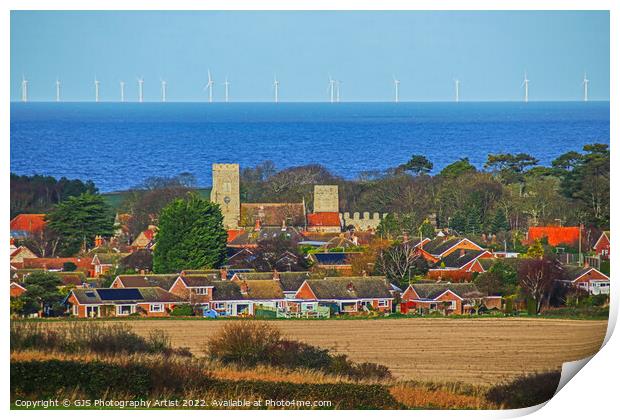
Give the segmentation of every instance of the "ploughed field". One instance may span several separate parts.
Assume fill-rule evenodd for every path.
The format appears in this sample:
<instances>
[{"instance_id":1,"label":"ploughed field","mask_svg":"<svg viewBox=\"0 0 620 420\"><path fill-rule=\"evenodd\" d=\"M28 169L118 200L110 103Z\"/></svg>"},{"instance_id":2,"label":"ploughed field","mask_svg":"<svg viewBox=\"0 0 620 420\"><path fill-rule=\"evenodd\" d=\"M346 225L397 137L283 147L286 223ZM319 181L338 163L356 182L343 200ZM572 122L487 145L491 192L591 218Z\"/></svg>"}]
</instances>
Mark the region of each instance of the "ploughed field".
<instances>
[{"instance_id":1,"label":"ploughed field","mask_svg":"<svg viewBox=\"0 0 620 420\"><path fill-rule=\"evenodd\" d=\"M496 319L432 319L410 318L405 319L345 320L317 320L271 321L286 337L346 354L355 362L373 362L387 365L397 378L424 381L447 382L459 381L475 384L494 384L503 379L509 379L526 373L560 368L563 362L581 359L595 353L601 346L607 329L607 321L561 320L524 318ZM204 354L208 337L226 322L244 322L236 320L231 321L181 320L126 320L136 333L147 336L153 328L168 332L174 347L187 347L196 355Z\"/></svg>"}]
</instances>

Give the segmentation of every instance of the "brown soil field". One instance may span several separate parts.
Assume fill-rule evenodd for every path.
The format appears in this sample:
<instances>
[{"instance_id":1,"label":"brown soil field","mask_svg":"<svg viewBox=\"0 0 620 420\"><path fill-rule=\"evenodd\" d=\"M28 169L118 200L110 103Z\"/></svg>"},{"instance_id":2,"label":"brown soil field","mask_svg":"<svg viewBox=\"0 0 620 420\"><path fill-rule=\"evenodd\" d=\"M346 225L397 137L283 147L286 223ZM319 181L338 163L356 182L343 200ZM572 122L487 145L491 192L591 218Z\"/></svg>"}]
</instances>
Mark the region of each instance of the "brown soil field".
<instances>
[{"instance_id":1,"label":"brown soil field","mask_svg":"<svg viewBox=\"0 0 620 420\"><path fill-rule=\"evenodd\" d=\"M529 318L519 319L432 319L410 318L406 319L291 321L271 321L287 337L345 354L357 362L373 362L387 365L394 375L400 379L441 382L460 381L473 384L491 384L526 373L560 368L563 362L581 359L597 352L602 344L606 332L607 321L534 319ZM196 355L204 354L208 338L226 322L240 322L236 321L175 320L124 320L136 333L147 336L154 328L168 332L174 347L187 347Z\"/></svg>"}]
</instances>

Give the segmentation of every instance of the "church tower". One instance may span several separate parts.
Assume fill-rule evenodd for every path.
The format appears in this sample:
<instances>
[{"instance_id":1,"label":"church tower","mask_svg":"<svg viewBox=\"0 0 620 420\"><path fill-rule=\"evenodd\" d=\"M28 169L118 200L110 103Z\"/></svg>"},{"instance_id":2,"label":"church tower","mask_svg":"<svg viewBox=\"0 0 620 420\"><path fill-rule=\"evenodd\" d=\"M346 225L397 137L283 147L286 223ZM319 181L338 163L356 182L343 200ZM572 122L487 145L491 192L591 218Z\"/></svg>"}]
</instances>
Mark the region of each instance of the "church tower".
<instances>
[{"instance_id":1,"label":"church tower","mask_svg":"<svg viewBox=\"0 0 620 420\"><path fill-rule=\"evenodd\" d=\"M212 164L212 188L210 197L212 202L219 204L224 218L223 224L226 229L234 229L238 228L240 217L240 185L239 164Z\"/></svg>"},{"instance_id":2,"label":"church tower","mask_svg":"<svg viewBox=\"0 0 620 420\"><path fill-rule=\"evenodd\" d=\"M313 209L314 213L327 212L339 212L339 202L338 185L314 185L314 202Z\"/></svg>"}]
</instances>

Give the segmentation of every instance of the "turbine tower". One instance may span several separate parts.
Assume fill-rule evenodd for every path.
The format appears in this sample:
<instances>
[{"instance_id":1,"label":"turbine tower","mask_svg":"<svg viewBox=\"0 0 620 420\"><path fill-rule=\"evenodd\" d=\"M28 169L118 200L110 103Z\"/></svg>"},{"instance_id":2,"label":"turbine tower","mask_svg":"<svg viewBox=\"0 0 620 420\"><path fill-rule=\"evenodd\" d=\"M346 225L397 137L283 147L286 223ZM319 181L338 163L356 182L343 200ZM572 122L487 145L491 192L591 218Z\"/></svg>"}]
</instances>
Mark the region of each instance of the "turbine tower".
<instances>
[{"instance_id":1,"label":"turbine tower","mask_svg":"<svg viewBox=\"0 0 620 420\"><path fill-rule=\"evenodd\" d=\"M460 80L456 79L454 80L455 86L455 102L459 102L460 100Z\"/></svg>"},{"instance_id":2,"label":"turbine tower","mask_svg":"<svg viewBox=\"0 0 620 420\"><path fill-rule=\"evenodd\" d=\"M339 103L340 101L340 84L343 83L341 80L336 80L336 103Z\"/></svg>"},{"instance_id":3,"label":"turbine tower","mask_svg":"<svg viewBox=\"0 0 620 420\"><path fill-rule=\"evenodd\" d=\"M25 79L25 76L22 76L21 89L21 98L22 102L27 102L28 100L28 80Z\"/></svg>"},{"instance_id":4,"label":"turbine tower","mask_svg":"<svg viewBox=\"0 0 620 420\"><path fill-rule=\"evenodd\" d=\"M56 102L60 102L60 94L61 84L60 80L57 79L56 82Z\"/></svg>"},{"instance_id":5,"label":"turbine tower","mask_svg":"<svg viewBox=\"0 0 620 420\"><path fill-rule=\"evenodd\" d=\"M208 70L208 81L206 85L204 86L203 90L209 90L209 103L212 103L213 101L213 86L214 82L211 76L210 70Z\"/></svg>"},{"instance_id":6,"label":"turbine tower","mask_svg":"<svg viewBox=\"0 0 620 420\"><path fill-rule=\"evenodd\" d=\"M228 103L229 101L229 89L230 83L228 80L227 76L226 76L224 84L225 88L225 102Z\"/></svg>"},{"instance_id":7,"label":"turbine tower","mask_svg":"<svg viewBox=\"0 0 620 420\"><path fill-rule=\"evenodd\" d=\"M165 80L161 80L161 90L162 96L161 100L162 102L166 102L167 87L167 83Z\"/></svg>"},{"instance_id":8,"label":"turbine tower","mask_svg":"<svg viewBox=\"0 0 620 420\"><path fill-rule=\"evenodd\" d=\"M400 80L396 79L394 75L393 77L393 81L394 83L395 93L394 102L397 103L400 101L399 90Z\"/></svg>"},{"instance_id":9,"label":"turbine tower","mask_svg":"<svg viewBox=\"0 0 620 420\"><path fill-rule=\"evenodd\" d=\"M587 79L587 75L584 71L584 78L582 83L584 87L584 102L586 102L589 100L588 93L589 79Z\"/></svg>"},{"instance_id":10,"label":"turbine tower","mask_svg":"<svg viewBox=\"0 0 620 420\"><path fill-rule=\"evenodd\" d=\"M125 83L124 81L120 81L120 98L121 102L125 102Z\"/></svg>"},{"instance_id":11,"label":"turbine tower","mask_svg":"<svg viewBox=\"0 0 620 420\"><path fill-rule=\"evenodd\" d=\"M137 81L138 81L138 100L141 104L143 101L143 85L144 81L142 77L139 77Z\"/></svg>"},{"instance_id":12,"label":"turbine tower","mask_svg":"<svg viewBox=\"0 0 620 420\"><path fill-rule=\"evenodd\" d=\"M330 74L329 79L329 83L330 99L330 103L334 103L335 99L335 88L336 80L333 79Z\"/></svg>"},{"instance_id":13,"label":"turbine tower","mask_svg":"<svg viewBox=\"0 0 620 420\"><path fill-rule=\"evenodd\" d=\"M99 98L100 98L99 94L99 90L100 82L95 76L94 84L95 86L95 102L99 102Z\"/></svg>"},{"instance_id":14,"label":"turbine tower","mask_svg":"<svg viewBox=\"0 0 620 420\"><path fill-rule=\"evenodd\" d=\"M527 77L527 72L525 72L524 77L524 79L521 86L524 87L524 101L525 103L529 102L529 84L530 80Z\"/></svg>"},{"instance_id":15,"label":"turbine tower","mask_svg":"<svg viewBox=\"0 0 620 420\"><path fill-rule=\"evenodd\" d=\"M278 81L276 76L274 76L274 80L273 84L274 88L274 102L277 103L279 102L279 86L280 82Z\"/></svg>"}]
</instances>

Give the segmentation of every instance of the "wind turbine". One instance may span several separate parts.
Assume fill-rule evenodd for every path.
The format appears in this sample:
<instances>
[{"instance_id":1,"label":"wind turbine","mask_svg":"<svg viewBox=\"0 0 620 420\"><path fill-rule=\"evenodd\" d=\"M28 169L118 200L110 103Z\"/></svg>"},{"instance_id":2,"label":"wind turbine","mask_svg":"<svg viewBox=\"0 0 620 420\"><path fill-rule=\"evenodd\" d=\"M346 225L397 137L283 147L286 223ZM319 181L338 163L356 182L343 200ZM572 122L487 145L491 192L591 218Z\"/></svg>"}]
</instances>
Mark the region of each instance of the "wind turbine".
<instances>
[{"instance_id":1,"label":"wind turbine","mask_svg":"<svg viewBox=\"0 0 620 420\"><path fill-rule=\"evenodd\" d=\"M584 87L584 102L586 102L589 100L588 93L589 79L587 79L587 75L584 71L584 78L582 83Z\"/></svg>"},{"instance_id":2,"label":"wind turbine","mask_svg":"<svg viewBox=\"0 0 620 420\"><path fill-rule=\"evenodd\" d=\"M211 76L210 70L208 70L208 81L206 85L204 86L203 90L209 90L209 103L212 103L213 101L213 86L214 82Z\"/></svg>"},{"instance_id":3,"label":"wind turbine","mask_svg":"<svg viewBox=\"0 0 620 420\"><path fill-rule=\"evenodd\" d=\"M339 103L340 101L340 84L343 83L341 80L336 80L336 102Z\"/></svg>"},{"instance_id":4,"label":"wind turbine","mask_svg":"<svg viewBox=\"0 0 620 420\"><path fill-rule=\"evenodd\" d=\"M61 84L60 79L59 81L57 77L56 84L56 102L60 102L60 90Z\"/></svg>"},{"instance_id":5,"label":"wind turbine","mask_svg":"<svg viewBox=\"0 0 620 420\"><path fill-rule=\"evenodd\" d=\"M120 98L121 102L125 102L125 83L124 81L120 81Z\"/></svg>"},{"instance_id":6,"label":"wind turbine","mask_svg":"<svg viewBox=\"0 0 620 420\"><path fill-rule=\"evenodd\" d=\"M166 102L167 84L168 83L164 80L161 80L161 82L162 102Z\"/></svg>"},{"instance_id":7,"label":"wind turbine","mask_svg":"<svg viewBox=\"0 0 620 420\"><path fill-rule=\"evenodd\" d=\"M138 100L141 104L143 101L143 85L144 81L142 77L140 77L137 79L138 83L138 90L139 88L138 95Z\"/></svg>"},{"instance_id":8,"label":"wind turbine","mask_svg":"<svg viewBox=\"0 0 620 420\"><path fill-rule=\"evenodd\" d=\"M399 90L400 80L396 79L394 75L393 78L393 79L395 91L395 95L394 102L397 103L400 101L399 92Z\"/></svg>"},{"instance_id":9,"label":"wind turbine","mask_svg":"<svg viewBox=\"0 0 620 420\"><path fill-rule=\"evenodd\" d=\"M276 76L274 74L274 80L273 84L274 88L274 102L277 103L279 102L279 86L280 82L278 81Z\"/></svg>"},{"instance_id":10,"label":"wind turbine","mask_svg":"<svg viewBox=\"0 0 620 420\"><path fill-rule=\"evenodd\" d=\"M224 84L225 88L225 102L228 103L229 101L229 89L230 83L228 80L227 76L226 76Z\"/></svg>"},{"instance_id":11,"label":"wind turbine","mask_svg":"<svg viewBox=\"0 0 620 420\"><path fill-rule=\"evenodd\" d=\"M460 100L460 80L456 79L454 80L455 86L455 102L459 102Z\"/></svg>"},{"instance_id":12,"label":"wind turbine","mask_svg":"<svg viewBox=\"0 0 620 420\"><path fill-rule=\"evenodd\" d=\"M524 87L524 101L525 103L529 102L529 84L530 80L527 77L527 72L525 72L524 77L524 79L521 86Z\"/></svg>"},{"instance_id":13,"label":"wind turbine","mask_svg":"<svg viewBox=\"0 0 620 420\"><path fill-rule=\"evenodd\" d=\"M334 80L329 74L329 88L328 88L330 92L330 103L334 103L335 97L335 88L336 80Z\"/></svg>"},{"instance_id":14,"label":"wind turbine","mask_svg":"<svg viewBox=\"0 0 620 420\"><path fill-rule=\"evenodd\" d=\"M100 80L99 82L96 76L95 77L94 81L95 89L95 102L99 102L99 92Z\"/></svg>"},{"instance_id":15,"label":"wind turbine","mask_svg":"<svg viewBox=\"0 0 620 420\"><path fill-rule=\"evenodd\" d=\"M21 90L21 98L22 102L27 102L28 100L28 80L25 79L25 76L22 75Z\"/></svg>"}]
</instances>

